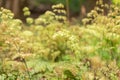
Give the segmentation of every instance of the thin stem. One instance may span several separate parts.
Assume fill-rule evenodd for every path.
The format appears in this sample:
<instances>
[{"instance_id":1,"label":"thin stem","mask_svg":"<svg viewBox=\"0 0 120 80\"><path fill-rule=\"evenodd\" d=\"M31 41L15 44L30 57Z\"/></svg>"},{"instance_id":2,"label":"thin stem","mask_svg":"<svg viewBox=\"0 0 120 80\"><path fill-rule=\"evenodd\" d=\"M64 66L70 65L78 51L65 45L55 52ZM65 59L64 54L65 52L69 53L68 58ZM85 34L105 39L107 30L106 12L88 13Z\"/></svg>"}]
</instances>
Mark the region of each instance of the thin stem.
<instances>
[{"instance_id":1,"label":"thin stem","mask_svg":"<svg viewBox=\"0 0 120 80\"><path fill-rule=\"evenodd\" d=\"M70 13L69 4L69 0L66 0L66 5L67 15L67 19L70 20Z\"/></svg>"},{"instance_id":2,"label":"thin stem","mask_svg":"<svg viewBox=\"0 0 120 80\"><path fill-rule=\"evenodd\" d=\"M31 80L31 79L28 67L26 62L24 58L23 57L23 61L25 65L27 73L29 77L29 80Z\"/></svg>"}]
</instances>

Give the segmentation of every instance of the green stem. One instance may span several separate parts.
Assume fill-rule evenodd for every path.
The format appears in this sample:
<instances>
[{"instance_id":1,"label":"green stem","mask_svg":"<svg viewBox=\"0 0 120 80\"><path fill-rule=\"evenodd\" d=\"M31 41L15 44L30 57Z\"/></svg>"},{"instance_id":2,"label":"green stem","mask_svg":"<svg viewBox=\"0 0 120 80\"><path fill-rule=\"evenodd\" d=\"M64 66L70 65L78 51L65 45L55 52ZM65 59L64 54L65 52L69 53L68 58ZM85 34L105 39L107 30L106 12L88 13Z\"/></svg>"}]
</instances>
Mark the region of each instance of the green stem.
<instances>
[{"instance_id":1,"label":"green stem","mask_svg":"<svg viewBox=\"0 0 120 80\"><path fill-rule=\"evenodd\" d=\"M66 5L67 15L67 19L70 20L70 13L69 4L69 0L66 0Z\"/></svg>"},{"instance_id":2,"label":"green stem","mask_svg":"<svg viewBox=\"0 0 120 80\"><path fill-rule=\"evenodd\" d=\"M31 79L28 67L25 59L23 57L23 61L25 65L27 73L29 77L29 80L31 80Z\"/></svg>"}]
</instances>

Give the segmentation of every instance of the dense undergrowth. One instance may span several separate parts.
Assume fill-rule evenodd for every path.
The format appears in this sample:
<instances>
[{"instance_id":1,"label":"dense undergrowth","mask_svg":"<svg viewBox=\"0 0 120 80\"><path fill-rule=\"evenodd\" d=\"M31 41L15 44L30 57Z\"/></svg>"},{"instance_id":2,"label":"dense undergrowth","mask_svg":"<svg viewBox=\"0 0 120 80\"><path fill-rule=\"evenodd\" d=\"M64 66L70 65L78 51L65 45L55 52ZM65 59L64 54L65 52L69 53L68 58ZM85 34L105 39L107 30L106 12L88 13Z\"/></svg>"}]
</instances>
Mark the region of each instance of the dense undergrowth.
<instances>
[{"instance_id":1,"label":"dense undergrowth","mask_svg":"<svg viewBox=\"0 0 120 80\"><path fill-rule=\"evenodd\" d=\"M24 15L27 16L26 21L28 23L24 24L21 20L17 19L13 19L14 15L11 11L3 8L0 9L0 80L119 80L120 78L120 12L119 8L118 8L114 6L102 5L101 8L97 7L89 13L86 19L83 19L83 25L78 24L72 25L71 26L65 17L66 13L62 4L58 4L60 5L52 5L53 11L48 11L44 14L40 16L36 19L33 19L29 17L30 13L28 8L24 8L23 11L24 11ZM109 12L107 16L104 16L102 7L104 7L109 8Z\"/></svg>"}]
</instances>

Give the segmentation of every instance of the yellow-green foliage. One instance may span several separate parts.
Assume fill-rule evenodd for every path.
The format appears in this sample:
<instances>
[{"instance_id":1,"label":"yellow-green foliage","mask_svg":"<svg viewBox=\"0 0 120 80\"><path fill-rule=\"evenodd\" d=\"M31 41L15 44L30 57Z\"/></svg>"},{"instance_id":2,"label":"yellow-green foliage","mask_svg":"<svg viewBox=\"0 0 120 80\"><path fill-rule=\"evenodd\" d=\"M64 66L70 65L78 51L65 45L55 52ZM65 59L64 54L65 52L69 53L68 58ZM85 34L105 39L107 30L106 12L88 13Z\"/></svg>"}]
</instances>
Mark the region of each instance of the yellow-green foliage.
<instances>
[{"instance_id":1,"label":"yellow-green foliage","mask_svg":"<svg viewBox=\"0 0 120 80\"><path fill-rule=\"evenodd\" d=\"M87 18L83 20L84 24L84 25L79 26L78 24L72 25L68 24L66 18L66 16L62 14L56 14L56 12L61 12L65 14L67 13L63 10L59 11L59 7L63 9L65 7L61 4L60 4L52 6L53 10L54 11L48 11L44 14L35 19L28 17L26 19L27 24L23 24L21 20L17 19L13 19L14 15L9 10L2 8L0 10L0 80L45 80L43 79L52 80L119 80L120 60L120 34L119 29L120 31L119 19L120 15L119 14L119 8L112 6L110 7L110 11L107 16L104 16L102 12L100 13L97 12L96 8L89 13ZM28 11L29 13L29 8L24 8L23 11ZM62 18L58 18L55 16L62 16ZM24 15L29 16L27 12ZM86 23L90 22L91 23L87 24Z\"/></svg>"}]
</instances>

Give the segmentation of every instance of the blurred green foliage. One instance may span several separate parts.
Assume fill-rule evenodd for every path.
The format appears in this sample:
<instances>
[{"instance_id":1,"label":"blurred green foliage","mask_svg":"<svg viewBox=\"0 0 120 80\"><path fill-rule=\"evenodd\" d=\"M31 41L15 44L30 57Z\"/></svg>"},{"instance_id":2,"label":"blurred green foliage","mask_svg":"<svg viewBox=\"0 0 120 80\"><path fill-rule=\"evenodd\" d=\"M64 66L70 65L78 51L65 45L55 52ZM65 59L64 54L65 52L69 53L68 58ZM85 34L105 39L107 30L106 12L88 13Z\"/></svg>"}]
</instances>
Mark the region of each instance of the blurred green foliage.
<instances>
[{"instance_id":1,"label":"blurred green foliage","mask_svg":"<svg viewBox=\"0 0 120 80\"><path fill-rule=\"evenodd\" d=\"M112 1L115 5L119 5L120 7L120 0L112 0Z\"/></svg>"},{"instance_id":2,"label":"blurred green foliage","mask_svg":"<svg viewBox=\"0 0 120 80\"><path fill-rule=\"evenodd\" d=\"M83 1L77 0L67 0L69 1L69 5L71 12L79 12L80 10L80 5L81 5ZM53 4L51 5L61 3L65 5L66 5L66 0L36 0L37 4L40 4L38 3L43 4Z\"/></svg>"}]
</instances>

